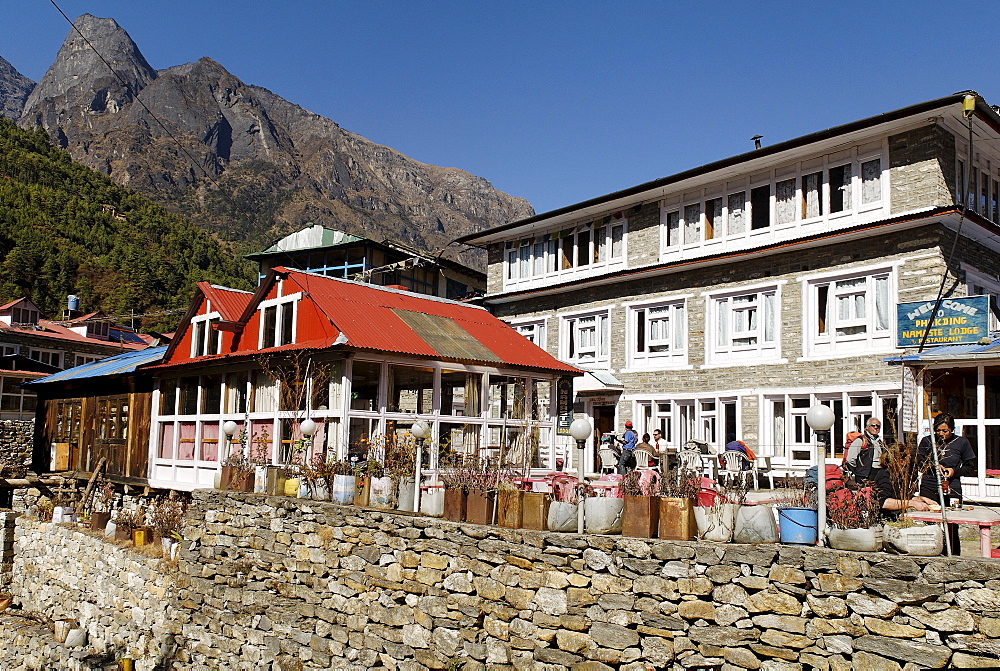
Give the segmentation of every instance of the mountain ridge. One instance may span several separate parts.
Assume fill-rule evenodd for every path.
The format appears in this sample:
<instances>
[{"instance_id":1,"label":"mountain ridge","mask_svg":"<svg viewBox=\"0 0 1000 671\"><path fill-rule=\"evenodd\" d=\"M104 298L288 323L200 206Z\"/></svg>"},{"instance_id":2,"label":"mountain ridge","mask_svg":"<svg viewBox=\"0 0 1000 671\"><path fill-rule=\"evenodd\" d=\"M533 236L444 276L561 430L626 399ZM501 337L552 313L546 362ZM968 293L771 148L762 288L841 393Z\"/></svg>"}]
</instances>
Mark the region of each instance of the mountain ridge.
<instances>
[{"instance_id":1,"label":"mountain ridge","mask_svg":"<svg viewBox=\"0 0 1000 671\"><path fill-rule=\"evenodd\" d=\"M389 239L424 250L448 249L448 255L481 269L485 263L481 250L447 248L451 241L462 235L534 214L528 201L497 191L488 181L460 169L425 164L347 130L332 120L307 110L262 87L243 82L210 57L154 71L125 30L113 20L83 15L74 23L130 85L131 92L115 78L73 29L52 65L27 98L18 122L23 127L39 125L77 160L191 218L229 242L239 251L251 251L311 221L376 240ZM135 95L169 130L172 138L135 99Z\"/></svg>"}]
</instances>

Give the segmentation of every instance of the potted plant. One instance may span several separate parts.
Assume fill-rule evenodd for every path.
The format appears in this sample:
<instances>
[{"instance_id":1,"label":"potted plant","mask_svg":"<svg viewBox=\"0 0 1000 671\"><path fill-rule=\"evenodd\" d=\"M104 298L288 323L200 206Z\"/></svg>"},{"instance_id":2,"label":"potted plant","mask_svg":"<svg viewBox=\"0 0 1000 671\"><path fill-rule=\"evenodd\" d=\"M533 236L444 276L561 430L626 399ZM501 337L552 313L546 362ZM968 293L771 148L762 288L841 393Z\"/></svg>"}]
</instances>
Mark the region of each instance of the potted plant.
<instances>
[{"instance_id":1,"label":"potted plant","mask_svg":"<svg viewBox=\"0 0 1000 671\"><path fill-rule=\"evenodd\" d=\"M650 469L635 469L627 474L620 483L624 500L622 522L622 536L652 538L656 536L659 522L660 499L657 495L660 489L660 474Z\"/></svg>"},{"instance_id":2,"label":"potted plant","mask_svg":"<svg viewBox=\"0 0 1000 671\"><path fill-rule=\"evenodd\" d=\"M409 432L386 441L384 457L384 466L386 475L392 480L392 490L395 495L397 509L405 511L413 511L415 480L415 462L417 445L416 440Z\"/></svg>"},{"instance_id":3,"label":"potted plant","mask_svg":"<svg viewBox=\"0 0 1000 671\"><path fill-rule=\"evenodd\" d=\"M523 517L523 503L524 491L516 485L514 481L508 478L500 478L497 489L497 524L502 527L516 529L522 527Z\"/></svg>"},{"instance_id":4,"label":"potted plant","mask_svg":"<svg viewBox=\"0 0 1000 671\"><path fill-rule=\"evenodd\" d=\"M326 466L329 491L331 501L345 505L354 504L356 488L356 478L352 464L343 460L325 461Z\"/></svg>"},{"instance_id":5,"label":"potted plant","mask_svg":"<svg viewBox=\"0 0 1000 671\"><path fill-rule=\"evenodd\" d=\"M466 521L478 524L493 524L496 508L496 494L499 481L499 474L485 461L476 468L470 472L470 480L468 488L466 515Z\"/></svg>"},{"instance_id":6,"label":"potted plant","mask_svg":"<svg viewBox=\"0 0 1000 671\"><path fill-rule=\"evenodd\" d=\"M158 539L163 546L165 553L169 555L173 545L177 543L181 535L186 508L186 504L181 499L164 497L154 503L149 514L154 544Z\"/></svg>"},{"instance_id":7,"label":"potted plant","mask_svg":"<svg viewBox=\"0 0 1000 671\"><path fill-rule=\"evenodd\" d=\"M871 488L866 487L856 492L846 488L830 493L827 498L827 510L829 526L826 537L831 548L864 552L881 551L883 544L883 530L881 524L881 511L878 500Z\"/></svg>"},{"instance_id":8,"label":"potted plant","mask_svg":"<svg viewBox=\"0 0 1000 671\"><path fill-rule=\"evenodd\" d=\"M599 492L588 484L583 487L585 528L587 533L602 534L617 534L622 532L624 501L618 488L619 495L615 495L607 489L603 489Z\"/></svg>"},{"instance_id":9,"label":"potted plant","mask_svg":"<svg viewBox=\"0 0 1000 671\"><path fill-rule=\"evenodd\" d=\"M94 490L93 509L90 520L90 529L97 531L104 531L111 518L111 513L114 497L114 490L113 485L109 482L105 482Z\"/></svg>"},{"instance_id":10,"label":"potted plant","mask_svg":"<svg viewBox=\"0 0 1000 671\"><path fill-rule=\"evenodd\" d=\"M461 522L465 520L467 507L468 482L467 471L464 466L459 465L442 469L439 474L444 486L443 518L456 522Z\"/></svg>"},{"instance_id":11,"label":"potted plant","mask_svg":"<svg viewBox=\"0 0 1000 671\"><path fill-rule=\"evenodd\" d=\"M944 548L943 525L933 524L929 525L919 524L899 514L886 512L886 516L890 518L884 528L884 543L896 551L905 554L915 556L935 556L941 554ZM930 463L916 464L916 449L912 442L908 445L903 443L887 444L882 456L882 462L887 471L891 487L896 499L908 501L917 493L916 475L923 469L930 467ZM887 434L895 435L894 427Z\"/></svg>"},{"instance_id":12,"label":"potted plant","mask_svg":"<svg viewBox=\"0 0 1000 671\"><path fill-rule=\"evenodd\" d=\"M733 535L738 504L729 500L724 491L704 488L699 489L694 510L695 520L699 539L717 542L729 542Z\"/></svg>"},{"instance_id":13,"label":"potted plant","mask_svg":"<svg viewBox=\"0 0 1000 671\"><path fill-rule=\"evenodd\" d=\"M368 506L382 508L391 508L393 504L396 494L394 490L392 478L386 474L383 463L373 459L369 459L366 466L368 485Z\"/></svg>"},{"instance_id":14,"label":"potted plant","mask_svg":"<svg viewBox=\"0 0 1000 671\"><path fill-rule=\"evenodd\" d=\"M732 538L733 542L749 544L762 543L776 543L779 539L778 529L775 521L774 508L769 504L746 503L745 499L751 482L748 478L736 477L729 479L723 490L725 498L736 506Z\"/></svg>"},{"instance_id":15,"label":"potted plant","mask_svg":"<svg viewBox=\"0 0 1000 671\"><path fill-rule=\"evenodd\" d=\"M137 545L143 545L147 541L146 530L143 526L145 522L145 512L138 510L120 509L115 516L114 520L116 527L115 540L126 541L131 540ZM138 534L134 533L137 531L141 532Z\"/></svg>"},{"instance_id":16,"label":"potted plant","mask_svg":"<svg viewBox=\"0 0 1000 671\"><path fill-rule=\"evenodd\" d=\"M662 539L679 540L694 540L696 533L696 525L694 515L694 504L700 485L700 476L695 470L677 467L669 470L660 478L660 488L658 537Z\"/></svg>"},{"instance_id":17,"label":"potted plant","mask_svg":"<svg viewBox=\"0 0 1000 671\"><path fill-rule=\"evenodd\" d=\"M522 528L536 530L546 530L549 512L552 501L551 493L545 492L524 491L522 495L521 507L522 509Z\"/></svg>"},{"instance_id":18,"label":"potted plant","mask_svg":"<svg viewBox=\"0 0 1000 671\"><path fill-rule=\"evenodd\" d=\"M577 478L565 473L560 472L552 477L551 483L552 491L552 499L548 509L547 526L548 530L566 532L577 531L578 527L579 499L579 490Z\"/></svg>"},{"instance_id":19,"label":"potted plant","mask_svg":"<svg viewBox=\"0 0 1000 671\"><path fill-rule=\"evenodd\" d=\"M250 458L241 448L229 454L223 462L220 483L220 488L226 490L248 492L253 490L253 478L256 466Z\"/></svg>"}]
</instances>

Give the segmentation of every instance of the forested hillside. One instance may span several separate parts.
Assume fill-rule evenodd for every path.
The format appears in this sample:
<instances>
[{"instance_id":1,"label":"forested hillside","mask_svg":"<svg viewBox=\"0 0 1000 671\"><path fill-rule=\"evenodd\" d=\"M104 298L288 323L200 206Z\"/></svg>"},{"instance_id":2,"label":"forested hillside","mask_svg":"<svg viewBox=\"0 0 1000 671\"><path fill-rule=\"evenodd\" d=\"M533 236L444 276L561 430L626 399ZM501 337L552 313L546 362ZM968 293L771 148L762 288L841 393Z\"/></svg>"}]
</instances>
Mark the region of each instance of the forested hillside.
<instances>
[{"instance_id":1,"label":"forested hillside","mask_svg":"<svg viewBox=\"0 0 1000 671\"><path fill-rule=\"evenodd\" d=\"M83 309L117 315L186 308L195 283L202 280L250 290L255 273L249 263L236 258L206 232L133 191L114 184L109 178L72 161L67 153L52 146L44 130L25 131L6 119L0 119L0 304L21 296L28 296L49 314L57 315L69 293L80 296ZM172 329L180 314L144 318L142 328Z\"/></svg>"}]
</instances>

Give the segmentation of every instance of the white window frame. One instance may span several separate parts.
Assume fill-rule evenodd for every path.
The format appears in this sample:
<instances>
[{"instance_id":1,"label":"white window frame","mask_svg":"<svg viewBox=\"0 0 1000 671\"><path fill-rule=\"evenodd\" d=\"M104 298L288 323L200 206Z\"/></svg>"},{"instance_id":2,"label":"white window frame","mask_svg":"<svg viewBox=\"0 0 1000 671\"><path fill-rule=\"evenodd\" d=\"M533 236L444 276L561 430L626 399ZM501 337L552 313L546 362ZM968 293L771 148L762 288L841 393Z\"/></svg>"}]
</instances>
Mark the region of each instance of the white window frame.
<instances>
[{"instance_id":1,"label":"white window frame","mask_svg":"<svg viewBox=\"0 0 1000 671\"><path fill-rule=\"evenodd\" d=\"M221 319L221 315L217 312L210 312L192 318L189 327L191 334L191 344L190 353L191 357L212 355L221 353L222 343L222 335L220 331L213 329L213 325L218 323Z\"/></svg>"},{"instance_id":2,"label":"white window frame","mask_svg":"<svg viewBox=\"0 0 1000 671\"><path fill-rule=\"evenodd\" d=\"M275 324L274 344L268 347L274 347L297 342L297 318L298 314L297 305L302 296L301 292L262 301L258 306L259 327L258 332L258 349L265 349L265 312L267 308L273 307L277 309ZM281 343L281 337L283 320L288 314L289 308L292 330L290 343Z\"/></svg>"},{"instance_id":3,"label":"white window frame","mask_svg":"<svg viewBox=\"0 0 1000 671\"><path fill-rule=\"evenodd\" d=\"M30 348L28 354L28 358L58 368L64 368L66 363L65 358L65 353L59 350L40 348ZM54 356L58 356L59 363L53 365L52 360Z\"/></svg>"},{"instance_id":4,"label":"white window frame","mask_svg":"<svg viewBox=\"0 0 1000 671\"><path fill-rule=\"evenodd\" d=\"M565 361L583 366L606 368L610 365L610 309L605 309L560 316L560 358ZM591 319L595 320L591 328ZM592 330L592 337L587 337ZM581 352L587 355L581 357Z\"/></svg>"},{"instance_id":5,"label":"white window frame","mask_svg":"<svg viewBox=\"0 0 1000 671\"><path fill-rule=\"evenodd\" d=\"M861 353L894 352L895 307L898 302L897 263L857 268L847 271L829 272L799 278L803 288L802 300L803 310L803 360L811 359L856 356ZM863 292L865 299L866 316L844 319L839 316L838 296L855 295ZM885 305L885 328L879 328L877 321L879 300L877 279L882 279L886 282ZM819 333L820 289L825 287L827 292L826 311L826 333ZM863 291L837 290L836 283L864 279L865 283ZM837 334L838 328L851 328L866 327L863 332Z\"/></svg>"},{"instance_id":6,"label":"white window frame","mask_svg":"<svg viewBox=\"0 0 1000 671\"><path fill-rule=\"evenodd\" d=\"M590 276L624 266L627 254L628 216L607 215L581 222L573 223L527 237L507 241L504 245L503 262L503 286L508 290L521 287L542 285L556 278L560 279L579 275ZM561 260L562 250L565 239L572 239L570 267L563 269ZM581 249L581 236L585 238L586 249ZM604 232L600 240L594 238L597 232ZM587 263L580 263L581 255Z\"/></svg>"},{"instance_id":7,"label":"white window frame","mask_svg":"<svg viewBox=\"0 0 1000 671\"><path fill-rule=\"evenodd\" d=\"M657 301L626 304L627 324L626 328L628 367L636 369L658 369L687 367L688 361L688 330L687 299L691 296L685 295ZM666 337L652 338L653 324L658 321L666 322L668 331ZM640 318L643 322L641 330L644 338L644 348L641 352L638 345L640 329ZM664 315L654 315L651 311L664 311L668 312Z\"/></svg>"},{"instance_id":8,"label":"white window frame","mask_svg":"<svg viewBox=\"0 0 1000 671\"><path fill-rule=\"evenodd\" d=\"M75 354L74 359L74 367L88 364L93 363L100 360L102 357L94 355Z\"/></svg>"},{"instance_id":9,"label":"white window frame","mask_svg":"<svg viewBox=\"0 0 1000 671\"><path fill-rule=\"evenodd\" d=\"M535 319L537 320L510 322L510 326L516 331L530 341L542 349L546 349L547 319Z\"/></svg>"},{"instance_id":10,"label":"white window frame","mask_svg":"<svg viewBox=\"0 0 1000 671\"><path fill-rule=\"evenodd\" d=\"M763 284L733 288L718 292L705 293L707 311L706 336L706 363L704 367L723 366L752 361L759 363L782 363L780 354L781 290L784 280L775 283ZM754 329L734 329L733 305L740 305L739 312L747 312L752 307L758 312L757 325ZM725 327L728 333L722 335L720 313L726 311ZM735 303L746 296L755 296L752 303ZM766 321L769 316L771 320L770 329ZM737 342L752 340L756 342Z\"/></svg>"}]
</instances>

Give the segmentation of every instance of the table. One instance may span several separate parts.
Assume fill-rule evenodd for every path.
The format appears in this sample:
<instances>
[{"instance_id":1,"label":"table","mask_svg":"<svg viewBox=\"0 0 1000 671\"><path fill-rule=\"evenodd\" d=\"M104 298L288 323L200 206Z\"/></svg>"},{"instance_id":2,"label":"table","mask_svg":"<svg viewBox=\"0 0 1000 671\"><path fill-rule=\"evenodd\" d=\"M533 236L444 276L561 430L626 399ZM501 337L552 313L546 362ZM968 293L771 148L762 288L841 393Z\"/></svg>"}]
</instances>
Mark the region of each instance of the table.
<instances>
[{"instance_id":1,"label":"table","mask_svg":"<svg viewBox=\"0 0 1000 671\"><path fill-rule=\"evenodd\" d=\"M992 542L991 537L992 527L1000 525L1000 514L990 509L974 506L972 510L958 510L948 509L946 515L948 523L976 525L980 528L980 550L983 557L991 558ZM942 523L942 512L916 511L909 511L903 515L910 519L933 523Z\"/></svg>"}]
</instances>

